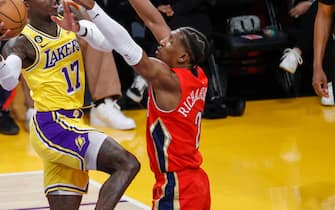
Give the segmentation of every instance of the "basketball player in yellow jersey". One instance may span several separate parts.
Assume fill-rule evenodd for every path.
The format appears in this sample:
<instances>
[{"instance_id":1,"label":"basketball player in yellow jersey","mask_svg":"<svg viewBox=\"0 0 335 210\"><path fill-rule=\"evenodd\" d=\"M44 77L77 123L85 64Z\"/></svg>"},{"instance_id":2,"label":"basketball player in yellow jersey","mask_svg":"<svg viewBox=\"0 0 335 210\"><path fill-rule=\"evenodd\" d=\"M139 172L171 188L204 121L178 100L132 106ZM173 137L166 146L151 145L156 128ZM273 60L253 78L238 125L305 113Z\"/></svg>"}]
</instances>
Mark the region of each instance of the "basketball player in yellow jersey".
<instances>
[{"instance_id":1,"label":"basketball player in yellow jersey","mask_svg":"<svg viewBox=\"0 0 335 210\"><path fill-rule=\"evenodd\" d=\"M113 139L85 124L83 120L83 103L85 82L83 61L81 51L75 33L62 29L49 18L58 14L56 0L24 0L27 6L30 23L25 28L20 36L8 42L4 47L3 56L7 59L1 58L0 63L0 83L6 90L16 87L21 71L30 89L37 111L30 126L30 139L34 148L44 162L44 181L45 191L51 210L74 210L79 209L82 195L87 192L88 182L88 170L97 170L107 172L112 176L104 183L100 191L96 209L114 209L125 190L137 173L140 167L139 163L135 157L124 149ZM82 31L77 35L83 35Z\"/></svg>"}]
</instances>

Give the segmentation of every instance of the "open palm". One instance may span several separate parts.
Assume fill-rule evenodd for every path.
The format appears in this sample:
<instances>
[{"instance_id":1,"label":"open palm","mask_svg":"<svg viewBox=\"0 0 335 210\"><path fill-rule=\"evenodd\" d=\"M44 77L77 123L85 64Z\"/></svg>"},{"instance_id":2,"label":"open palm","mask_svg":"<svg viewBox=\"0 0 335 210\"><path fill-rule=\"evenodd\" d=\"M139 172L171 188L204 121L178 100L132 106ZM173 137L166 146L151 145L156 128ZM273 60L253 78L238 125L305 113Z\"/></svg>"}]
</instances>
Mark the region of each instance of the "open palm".
<instances>
[{"instance_id":1,"label":"open palm","mask_svg":"<svg viewBox=\"0 0 335 210\"><path fill-rule=\"evenodd\" d=\"M52 21L53 21L60 26L65 29L70 31L77 32L78 32L80 28L76 15L71 11L69 2L65 1L62 1L63 8L64 10L63 14L63 18L62 18L55 16L51 16Z\"/></svg>"}]
</instances>

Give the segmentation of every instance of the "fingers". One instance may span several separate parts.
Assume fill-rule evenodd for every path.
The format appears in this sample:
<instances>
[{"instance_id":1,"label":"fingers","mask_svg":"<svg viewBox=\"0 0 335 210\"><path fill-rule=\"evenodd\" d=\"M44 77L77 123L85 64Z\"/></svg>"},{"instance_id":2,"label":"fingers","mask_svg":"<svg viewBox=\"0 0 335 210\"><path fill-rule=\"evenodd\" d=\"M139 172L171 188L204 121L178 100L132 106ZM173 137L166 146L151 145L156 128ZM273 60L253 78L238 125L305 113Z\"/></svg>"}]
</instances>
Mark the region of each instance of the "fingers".
<instances>
[{"instance_id":1,"label":"fingers","mask_svg":"<svg viewBox=\"0 0 335 210\"><path fill-rule=\"evenodd\" d=\"M289 13L289 14L291 17L298 18L300 15L298 11L295 10Z\"/></svg>"},{"instance_id":2,"label":"fingers","mask_svg":"<svg viewBox=\"0 0 335 210\"><path fill-rule=\"evenodd\" d=\"M72 31L77 32L78 32L80 28L79 23L77 19L77 16L73 14L71 14L72 18Z\"/></svg>"},{"instance_id":3,"label":"fingers","mask_svg":"<svg viewBox=\"0 0 335 210\"><path fill-rule=\"evenodd\" d=\"M77 8L80 9L78 4L73 3L72 1L68 1L62 0L62 2L64 9L64 17L71 17L72 21L77 20L78 16L73 13L76 12L78 13L78 10L76 10ZM72 11L71 9L71 5L72 7L77 11ZM77 5L74 7L72 6Z\"/></svg>"},{"instance_id":4,"label":"fingers","mask_svg":"<svg viewBox=\"0 0 335 210\"><path fill-rule=\"evenodd\" d=\"M72 13L64 13L64 17L62 18L61 18L57 16L52 16L50 17L52 21L56 23L58 25L67 30L73 31L74 32L78 32L80 28L78 21L76 20L76 16ZM64 5L65 7L67 6L65 5Z\"/></svg>"},{"instance_id":5,"label":"fingers","mask_svg":"<svg viewBox=\"0 0 335 210\"><path fill-rule=\"evenodd\" d=\"M289 11L289 15L292 17L297 18L303 14L303 13L299 8L295 7L293 8Z\"/></svg>"},{"instance_id":6,"label":"fingers","mask_svg":"<svg viewBox=\"0 0 335 210\"><path fill-rule=\"evenodd\" d=\"M52 21L59 25L61 24L61 19L57 16L52 16L50 17Z\"/></svg>"},{"instance_id":7,"label":"fingers","mask_svg":"<svg viewBox=\"0 0 335 210\"><path fill-rule=\"evenodd\" d=\"M328 88L327 81L322 81L320 82L313 82L313 87L315 92L318 96L329 97L328 90Z\"/></svg>"},{"instance_id":8,"label":"fingers","mask_svg":"<svg viewBox=\"0 0 335 210\"><path fill-rule=\"evenodd\" d=\"M313 81L312 85L315 92L318 96L322 96L322 90L321 85Z\"/></svg>"},{"instance_id":9,"label":"fingers","mask_svg":"<svg viewBox=\"0 0 335 210\"><path fill-rule=\"evenodd\" d=\"M157 7L159 11L163 13L167 16L173 16L174 14L174 12L171 6L172 5L161 5Z\"/></svg>"},{"instance_id":10,"label":"fingers","mask_svg":"<svg viewBox=\"0 0 335 210\"><path fill-rule=\"evenodd\" d=\"M327 81L325 81L320 85L321 87L321 95L325 97L329 97L328 89L328 85Z\"/></svg>"},{"instance_id":11,"label":"fingers","mask_svg":"<svg viewBox=\"0 0 335 210\"><path fill-rule=\"evenodd\" d=\"M0 36L0 40L3 40L5 37L6 33L9 33L7 32L9 29L6 30L2 27L4 27L4 22L1 21L0 24L0 32L1 30Z\"/></svg>"},{"instance_id":12,"label":"fingers","mask_svg":"<svg viewBox=\"0 0 335 210\"><path fill-rule=\"evenodd\" d=\"M68 13L67 14L71 13L71 12L68 1L62 0L62 4L64 9L64 13Z\"/></svg>"},{"instance_id":13,"label":"fingers","mask_svg":"<svg viewBox=\"0 0 335 210\"><path fill-rule=\"evenodd\" d=\"M3 33L2 33L0 37L0 41L3 40L7 39L7 34L12 30L8 29Z\"/></svg>"}]
</instances>

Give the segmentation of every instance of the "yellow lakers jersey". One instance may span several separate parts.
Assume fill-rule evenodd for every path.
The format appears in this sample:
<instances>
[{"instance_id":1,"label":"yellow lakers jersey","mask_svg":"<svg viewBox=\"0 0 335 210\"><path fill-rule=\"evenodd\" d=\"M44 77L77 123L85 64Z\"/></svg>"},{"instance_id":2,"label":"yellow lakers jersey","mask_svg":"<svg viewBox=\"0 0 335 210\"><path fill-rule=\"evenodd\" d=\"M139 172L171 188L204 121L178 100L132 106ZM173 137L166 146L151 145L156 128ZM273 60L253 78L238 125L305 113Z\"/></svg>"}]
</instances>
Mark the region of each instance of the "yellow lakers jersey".
<instances>
[{"instance_id":1,"label":"yellow lakers jersey","mask_svg":"<svg viewBox=\"0 0 335 210\"><path fill-rule=\"evenodd\" d=\"M35 108L39 111L49 111L61 109L73 109L82 108L84 101L85 81L84 64L80 46L75 33L65 30L58 26L57 32L57 36L52 36L40 31L28 24L27 24L22 32L22 33L32 44L35 50L36 58L32 65L22 70L22 74L26 81L31 91L31 95L35 104Z\"/></svg>"}]
</instances>

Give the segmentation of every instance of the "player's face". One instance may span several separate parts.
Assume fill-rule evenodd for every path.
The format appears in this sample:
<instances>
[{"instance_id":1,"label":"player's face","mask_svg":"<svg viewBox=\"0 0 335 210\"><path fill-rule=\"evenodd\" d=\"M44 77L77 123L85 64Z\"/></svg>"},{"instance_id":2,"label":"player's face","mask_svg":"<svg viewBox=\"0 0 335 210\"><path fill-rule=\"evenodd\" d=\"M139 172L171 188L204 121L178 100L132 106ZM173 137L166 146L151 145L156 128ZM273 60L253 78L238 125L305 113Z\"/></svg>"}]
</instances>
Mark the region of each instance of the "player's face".
<instances>
[{"instance_id":1,"label":"player's face","mask_svg":"<svg viewBox=\"0 0 335 210\"><path fill-rule=\"evenodd\" d=\"M181 65L187 64L189 64L184 62L188 62L190 61L184 59L188 56L188 54L183 45L181 40L183 39L183 34L181 31L175 30L176 31L172 31L170 35L166 38L160 41L159 46L157 49L156 53L156 57L168 64L171 67L177 67Z\"/></svg>"},{"instance_id":2,"label":"player's face","mask_svg":"<svg viewBox=\"0 0 335 210\"><path fill-rule=\"evenodd\" d=\"M48 18L53 15L57 15L57 11L58 5L56 0L26 0L26 1L28 4L28 8L29 16L38 17L40 17L41 19L45 18Z\"/></svg>"}]
</instances>

